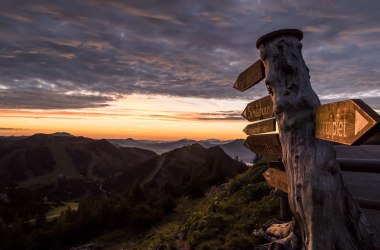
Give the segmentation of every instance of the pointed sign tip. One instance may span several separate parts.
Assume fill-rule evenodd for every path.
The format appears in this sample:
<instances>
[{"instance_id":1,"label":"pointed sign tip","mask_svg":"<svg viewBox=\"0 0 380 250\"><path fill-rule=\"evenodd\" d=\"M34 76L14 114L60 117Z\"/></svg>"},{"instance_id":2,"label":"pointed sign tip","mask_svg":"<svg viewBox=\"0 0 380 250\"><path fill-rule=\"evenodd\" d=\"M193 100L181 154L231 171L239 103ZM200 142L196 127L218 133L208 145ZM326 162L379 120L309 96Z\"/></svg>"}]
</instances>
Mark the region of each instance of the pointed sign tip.
<instances>
[{"instance_id":1,"label":"pointed sign tip","mask_svg":"<svg viewBox=\"0 0 380 250\"><path fill-rule=\"evenodd\" d=\"M355 135L359 133L366 127L369 122L362 116L358 110L355 110Z\"/></svg>"}]
</instances>

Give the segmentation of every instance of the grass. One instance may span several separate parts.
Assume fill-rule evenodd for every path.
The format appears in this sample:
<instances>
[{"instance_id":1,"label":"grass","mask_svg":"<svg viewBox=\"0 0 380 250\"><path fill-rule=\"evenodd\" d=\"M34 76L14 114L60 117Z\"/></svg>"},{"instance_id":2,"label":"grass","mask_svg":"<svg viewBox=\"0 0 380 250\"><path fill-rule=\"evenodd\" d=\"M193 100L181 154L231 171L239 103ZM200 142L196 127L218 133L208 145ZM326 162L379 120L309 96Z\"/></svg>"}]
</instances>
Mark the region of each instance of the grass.
<instances>
[{"instance_id":1,"label":"grass","mask_svg":"<svg viewBox=\"0 0 380 250\"><path fill-rule=\"evenodd\" d=\"M50 222L62 215L62 213L63 213L68 210L77 211L79 206L79 203L73 202L65 202L60 204L62 204L63 205L53 206L45 215L46 221ZM31 219L24 222L25 223L33 225L36 223L36 219Z\"/></svg>"},{"instance_id":2,"label":"grass","mask_svg":"<svg viewBox=\"0 0 380 250\"><path fill-rule=\"evenodd\" d=\"M93 240L95 245L103 249L132 249L136 250L161 249L250 249L262 243L259 239L251 236L253 229L261 227L266 221L278 217L279 209L278 199L271 192L272 188L267 185L262 174L268 167L266 162L262 162L224 184L218 187L211 189L205 197L199 199L181 198L176 201L178 207L160 223L141 235L134 235L129 229L121 229L110 232Z\"/></svg>"},{"instance_id":3,"label":"grass","mask_svg":"<svg viewBox=\"0 0 380 250\"><path fill-rule=\"evenodd\" d=\"M177 242L181 236L183 224L189 213L193 210L201 209L204 205L204 199L192 199L185 197L176 200L177 206L173 212L158 224L151 227L151 229L142 234L136 235L128 229L123 229L115 230L97 238L93 241L98 248L113 250L126 249L142 250L155 249L169 249L177 244Z\"/></svg>"},{"instance_id":4,"label":"grass","mask_svg":"<svg viewBox=\"0 0 380 250\"><path fill-rule=\"evenodd\" d=\"M271 189L264 181L262 174L267 168L266 164L262 163L263 164L253 167L244 173L231 180L219 188L219 191L207 198L206 203L209 205L190 214L185 223L183 229L185 237L193 249L251 249L256 245L261 244L260 240L250 235L255 228L260 228L263 223L278 216L278 199L272 194Z\"/></svg>"},{"instance_id":5,"label":"grass","mask_svg":"<svg viewBox=\"0 0 380 250\"><path fill-rule=\"evenodd\" d=\"M46 214L46 219L47 221L51 221L56 218L60 216L61 216L61 214L68 210L77 211L79 206L79 203L73 202L64 202L63 205L56 206L49 210Z\"/></svg>"}]
</instances>

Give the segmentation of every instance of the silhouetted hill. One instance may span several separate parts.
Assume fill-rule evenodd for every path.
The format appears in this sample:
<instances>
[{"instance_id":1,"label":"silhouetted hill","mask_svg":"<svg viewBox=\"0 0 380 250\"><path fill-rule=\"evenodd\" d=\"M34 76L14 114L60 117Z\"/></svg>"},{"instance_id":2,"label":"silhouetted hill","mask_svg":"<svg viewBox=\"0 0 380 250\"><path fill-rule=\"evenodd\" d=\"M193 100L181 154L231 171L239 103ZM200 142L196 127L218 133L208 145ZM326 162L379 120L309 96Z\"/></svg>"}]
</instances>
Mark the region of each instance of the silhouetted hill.
<instances>
[{"instance_id":1,"label":"silhouetted hill","mask_svg":"<svg viewBox=\"0 0 380 250\"><path fill-rule=\"evenodd\" d=\"M48 183L54 180L58 177L65 177L74 178L82 176L87 177L104 178L123 171L133 166L156 156L156 153L148 150L135 148L120 148L115 146L106 140L94 140L89 138L72 136L65 133L58 134L38 134L28 137L4 137L0 138L0 179L9 182L16 182L28 185L39 183L44 184Z\"/></svg>"},{"instance_id":2,"label":"silhouetted hill","mask_svg":"<svg viewBox=\"0 0 380 250\"><path fill-rule=\"evenodd\" d=\"M202 195L206 188L224 181L228 178L237 174L245 170L246 168L245 164L237 162L229 156L219 147L212 147L207 149L199 144L193 144L165 153L124 172L113 184L117 183L118 188L123 188L124 185L134 182L139 182L141 186L161 190L165 190L172 194L180 194L185 193L193 195Z\"/></svg>"},{"instance_id":3,"label":"silhouetted hill","mask_svg":"<svg viewBox=\"0 0 380 250\"><path fill-rule=\"evenodd\" d=\"M129 139L109 139L110 142L123 147L136 147L151 150L159 154L161 154L184 146L189 145L196 143L196 141L194 140L184 139L176 141L162 141L140 140L135 140L131 138L127 138Z\"/></svg>"},{"instance_id":4,"label":"silhouetted hill","mask_svg":"<svg viewBox=\"0 0 380 250\"><path fill-rule=\"evenodd\" d=\"M65 132L56 132L50 135L57 136L67 136L72 137L74 136L69 133Z\"/></svg>"}]
</instances>

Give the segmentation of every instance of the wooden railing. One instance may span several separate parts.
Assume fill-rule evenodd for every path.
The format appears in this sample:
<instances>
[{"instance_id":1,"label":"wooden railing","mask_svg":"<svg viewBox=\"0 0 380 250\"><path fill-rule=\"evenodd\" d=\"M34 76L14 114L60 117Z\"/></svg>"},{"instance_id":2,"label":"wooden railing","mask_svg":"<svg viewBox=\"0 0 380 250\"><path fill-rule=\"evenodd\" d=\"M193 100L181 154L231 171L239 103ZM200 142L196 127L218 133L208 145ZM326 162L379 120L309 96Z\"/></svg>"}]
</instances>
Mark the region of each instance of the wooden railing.
<instances>
[{"instance_id":1,"label":"wooden railing","mask_svg":"<svg viewBox=\"0 0 380 250\"><path fill-rule=\"evenodd\" d=\"M342 171L349 172L378 173L380 173L380 159L369 159L347 158L336 158L339 164ZM280 217L283 219L288 218L291 214L288 203L288 194L276 188L275 195L280 197ZM365 209L380 210L380 200L367 199L355 197L355 199L358 203L360 207ZM281 161L272 161L268 164L272 167L274 167L281 170L285 170L283 165Z\"/></svg>"},{"instance_id":2,"label":"wooden railing","mask_svg":"<svg viewBox=\"0 0 380 250\"><path fill-rule=\"evenodd\" d=\"M357 172L378 173L380 173L380 159L366 159L346 158L337 158L337 160L339 164L342 171Z\"/></svg>"}]
</instances>

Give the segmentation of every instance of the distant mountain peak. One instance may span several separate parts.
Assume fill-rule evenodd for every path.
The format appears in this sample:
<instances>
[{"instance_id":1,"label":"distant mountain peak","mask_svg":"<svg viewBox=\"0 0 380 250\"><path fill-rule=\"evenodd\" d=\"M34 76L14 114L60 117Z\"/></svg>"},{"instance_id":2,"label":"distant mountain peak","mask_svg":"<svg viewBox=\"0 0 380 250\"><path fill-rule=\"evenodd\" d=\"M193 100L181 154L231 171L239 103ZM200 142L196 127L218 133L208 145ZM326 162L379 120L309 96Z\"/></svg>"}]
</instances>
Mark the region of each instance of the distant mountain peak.
<instances>
[{"instance_id":1,"label":"distant mountain peak","mask_svg":"<svg viewBox=\"0 0 380 250\"><path fill-rule=\"evenodd\" d=\"M62 136L73 137L73 135L69 133L65 132L57 132L50 134L53 136Z\"/></svg>"},{"instance_id":2,"label":"distant mountain peak","mask_svg":"<svg viewBox=\"0 0 380 250\"><path fill-rule=\"evenodd\" d=\"M187 146L189 147L199 149L205 149L205 147L204 147L199 143L194 143L190 145Z\"/></svg>"},{"instance_id":3,"label":"distant mountain peak","mask_svg":"<svg viewBox=\"0 0 380 250\"><path fill-rule=\"evenodd\" d=\"M187 138L183 138L183 139L176 141L179 142L193 142L195 141Z\"/></svg>"}]
</instances>

